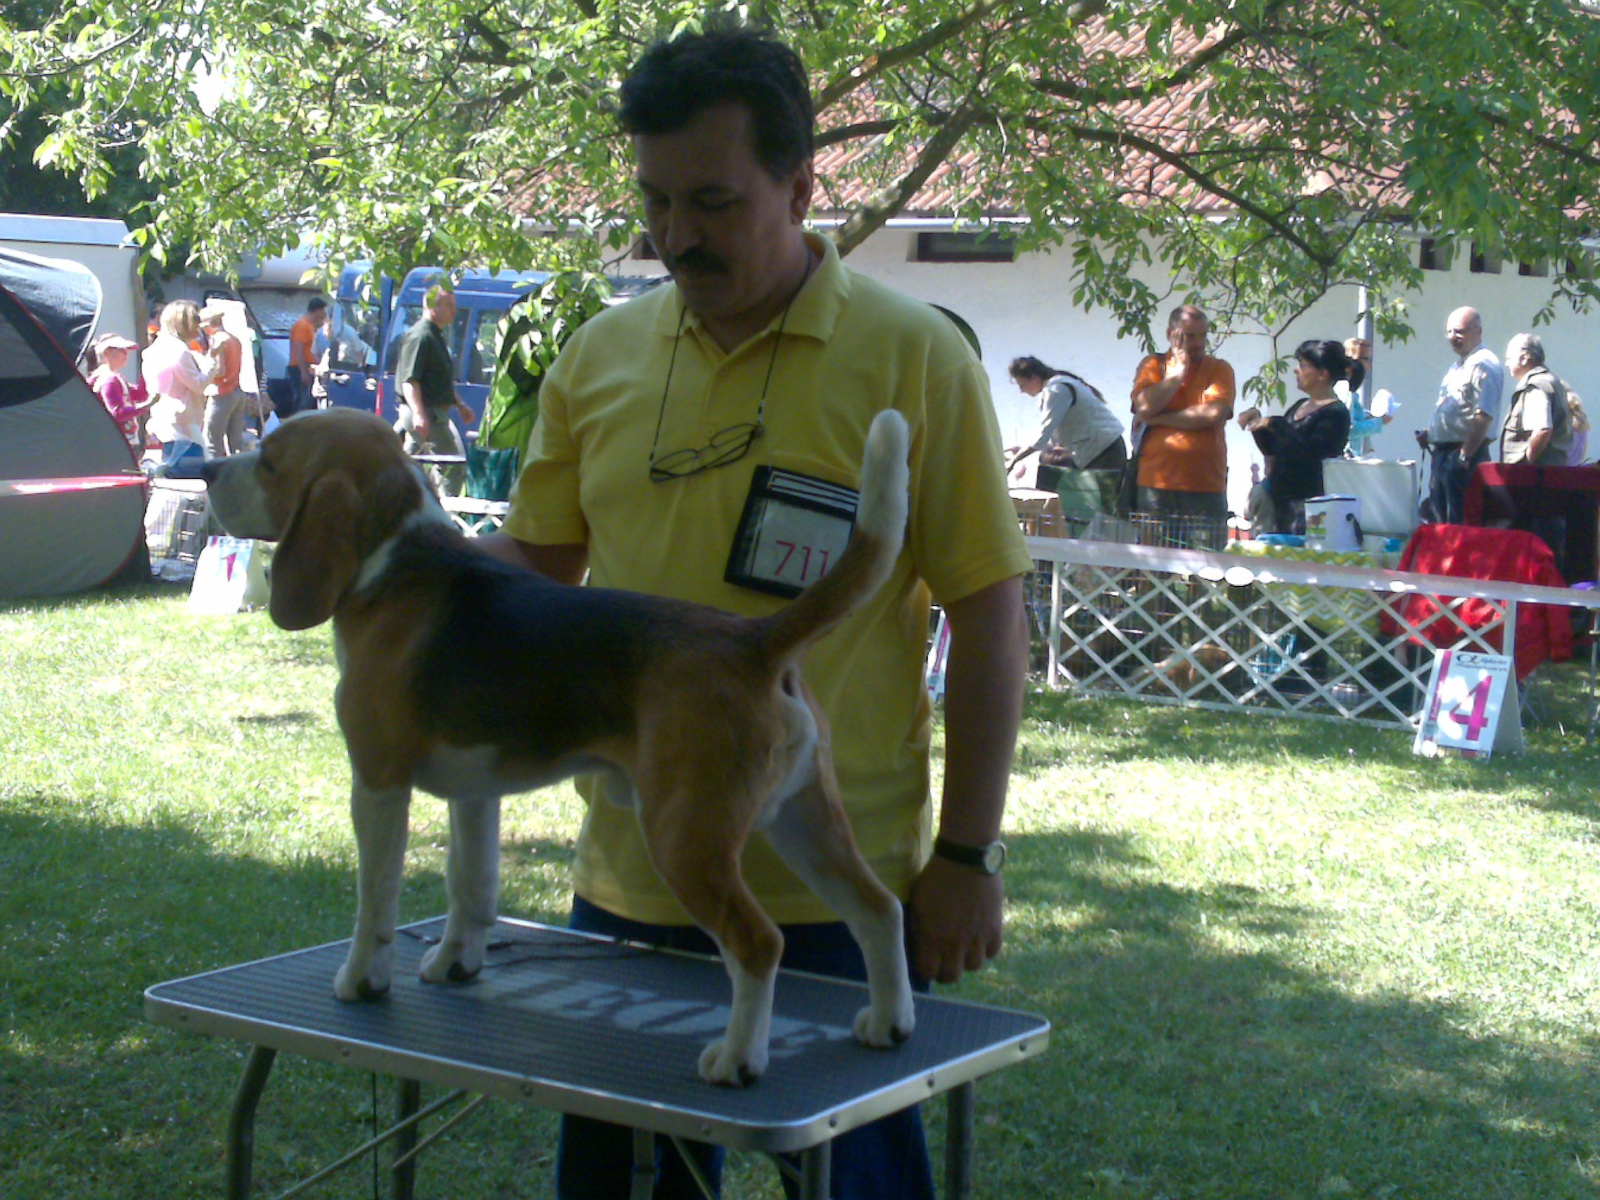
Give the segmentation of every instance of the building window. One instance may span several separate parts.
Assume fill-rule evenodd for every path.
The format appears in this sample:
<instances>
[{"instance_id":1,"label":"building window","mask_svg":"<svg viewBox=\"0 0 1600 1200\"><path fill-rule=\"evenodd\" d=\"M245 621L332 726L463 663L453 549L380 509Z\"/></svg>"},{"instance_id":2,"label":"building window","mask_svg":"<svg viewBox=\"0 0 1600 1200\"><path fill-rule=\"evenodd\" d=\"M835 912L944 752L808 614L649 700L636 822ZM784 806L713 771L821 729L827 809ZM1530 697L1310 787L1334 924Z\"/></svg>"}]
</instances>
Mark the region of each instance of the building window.
<instances>
[{"instance_id":1,"label":"building window","mask_svg":"<svg viewBox=\"0 0 1600 1200\"><path fill-rule=\"evenodd\" d=\"M1519 276L1545 278L1549 276L1549 263L1545 258L1530 262L1519 262L1518 271Z\"/></svg>"},{"instance_id":2,"label":"building window","mask_svg":"<svg viewBox=\"0 0 1600 1200\"><path fill-rule=\"evenodd\" d=\"M1449 271L1453 260L1453 245L1448 239L1423 237L1420 244L1419 265L1422 270Z\"/></svg>"},{"instance_id":3,"label":"building window","mask_svg":"<svg viewBox=\"0 0 1600 1200\"><path fill-rule=\"evenodd\" d=\"M914 261L928 263L1009 263L1015 261L1015 239L1009 235L991 231L978 232L923 232L916 235Z\"/></svg>"},{"instance_id":4,"label":"building window","mask_svg":"<svg viewBox=\"0 0 1600 1200\"><path fill-rule=\"evenodd\" d=\"M1474 241L1469 261L1469 268L1472 273L1495 274L1501 273L1503 262L1503 255L1497 251L1480 246Z\"/></svg>"},{"instance_id":5,"label":"building window","mask_svg":"<svg viewBox=\"0 0 1600 1200\"><path fill-rule=\"evenodd\" d=\"M642 235L633 247L632 256L635 260L660 261L660 257L648 235Z\"/></svg>"}]
</instances>

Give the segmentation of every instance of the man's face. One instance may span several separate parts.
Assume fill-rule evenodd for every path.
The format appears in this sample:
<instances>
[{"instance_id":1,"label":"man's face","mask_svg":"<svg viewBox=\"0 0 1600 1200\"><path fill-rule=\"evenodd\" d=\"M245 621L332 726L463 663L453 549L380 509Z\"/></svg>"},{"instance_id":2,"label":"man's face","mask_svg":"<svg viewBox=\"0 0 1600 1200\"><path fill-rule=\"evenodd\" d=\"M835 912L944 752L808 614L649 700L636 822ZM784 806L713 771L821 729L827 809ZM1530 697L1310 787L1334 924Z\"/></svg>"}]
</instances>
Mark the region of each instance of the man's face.
<instances>
[{"instance_id":1,"label":"man's face","mask_svg":"<svg viewBox=\"0 0 1600 1200\"><path fill-rule=\"evenodd\" d=\"M1370 371L1372 363L1372 344L1364 339L1349 339L1345 344L1346 355L1353 361L1359 362L1362 366Z\"/></svg>"},{"instance_id":2,"label":"man's face","mask_svg":"<svg viewBox=\"0 0 1600 1200\"><path fill-rule=\"evenodd\" d=\"M1519 380L1532 366L1526 350L1526 343L1517 338L1508 343L1504 360L1507 367Z\"/></svg>"},{"instance_id":3,"label":"man's face","mask_svg":"<svg viewBox=\"0 0 1600 1200\"><path fill-rule=\"evenodd\" d=\"M328 318L328 312L326 308L309 311L308 315L313 327L319 329L325 324Z\"/></svg>"},{"instance_id":4,"label":"man's face","mask_svg":"<svg viewBox=\"0 0 1600 1200\"><path fill-rule=\"evenodd\" d=\"M676 282L688 308L704 319L732 319L770 307L780 294L783 303L793 285L794 246L792 240L811 200L812 168L807 160L782 180L775 180L756 159L750 115L742 105L722 104L698 113L684 129L662 135L635 135L636 176L652 242Z\"/></svg>"},{"instance_id":5,"label":"man's face","mask_svg":"<svg viewBox=\"0 0 1600 1200\"><path fill-rule=\"evenodd\" d=\"M1475 315L1465 316L1459 313L1453 313L1447 322L1446 337L1454 351L1461 356L1469 354L1479 347L1482 339L1481 319Z\"/></svg>"},{"instance_id":6,"label":"man's face","mask_svg":"<svg viewBox=\"0 0 1600 1200\"><path fill-rule=\"evenodd\" d=\"M453 293L441 292L428 312L430 321L441 328L449 327L454 321L457 311L457 302Z\"/></svg>"},{"instance_id":7,"label":"man's face","mask_svg":"<svg viewBox=\"0 0 1600 1200\"><path fill-rule=\"evenodd\" d=\"M1190 359L1199 359L1206 353L1208 334L1208 321L1204 318L1191 315L1186 315L1168 330L1170 344L1173 349L1180 350Z\"/></svg>"}]
</instances>

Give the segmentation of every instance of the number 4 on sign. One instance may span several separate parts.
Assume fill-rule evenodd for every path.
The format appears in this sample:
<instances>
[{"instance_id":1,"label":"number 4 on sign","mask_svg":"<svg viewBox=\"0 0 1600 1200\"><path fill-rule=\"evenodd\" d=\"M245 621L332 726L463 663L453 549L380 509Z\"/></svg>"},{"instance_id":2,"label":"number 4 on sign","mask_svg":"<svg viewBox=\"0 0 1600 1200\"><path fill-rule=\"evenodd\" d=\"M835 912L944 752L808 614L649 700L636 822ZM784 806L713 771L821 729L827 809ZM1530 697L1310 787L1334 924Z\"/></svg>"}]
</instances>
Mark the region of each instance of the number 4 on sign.
<instances>
[{"instance_id":1,"label":"number 4 on sign","mask_svg":"<svg viewBox=\"0 0 1600 1200\"><path fill-rule=\"evenodd\" d=\"M1413 749L1417 753L1431 758L1450 751L1472 758L1488 758L1494 749L1520 749L1520 735L1511 660L1508 656L1446 650L1437 651L1430 675L1425 705ZM1500 730L1500 720L1509 688L1512 712L1505 730Z\"/></svg>"}]
</instances>

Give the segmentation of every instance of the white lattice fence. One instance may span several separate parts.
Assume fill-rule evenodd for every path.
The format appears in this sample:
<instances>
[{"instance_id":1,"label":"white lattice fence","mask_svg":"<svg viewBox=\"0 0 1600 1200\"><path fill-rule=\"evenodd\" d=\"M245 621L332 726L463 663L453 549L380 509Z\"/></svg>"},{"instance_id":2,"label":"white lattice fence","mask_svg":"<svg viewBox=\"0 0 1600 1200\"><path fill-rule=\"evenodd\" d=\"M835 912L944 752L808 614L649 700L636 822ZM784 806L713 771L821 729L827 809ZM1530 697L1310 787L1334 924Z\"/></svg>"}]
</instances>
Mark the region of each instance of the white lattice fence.
<instances>
[{"instance_id":1,"label":"white lattice fence","mask_svg":"<svg viewBox=\"0 0 1600 1200\"><path fill-rule=\"evenodd\" d=\"M1445 623L1460 649L1513 654L1518 600L1600 606L1589 594L1356 567L1244 559L1226 554L1053 538L1029 538L1030 548L1051 570L1048 626L1049 684L1164 703L1224 709L1253 709L1414 729L1433 653L1404 612L1410 596L1432 596L1440 607L1425 624ZM1458 612L1468 598L1488 602L1488 622L1471 629Z\"/></svg>"}]
</instances>

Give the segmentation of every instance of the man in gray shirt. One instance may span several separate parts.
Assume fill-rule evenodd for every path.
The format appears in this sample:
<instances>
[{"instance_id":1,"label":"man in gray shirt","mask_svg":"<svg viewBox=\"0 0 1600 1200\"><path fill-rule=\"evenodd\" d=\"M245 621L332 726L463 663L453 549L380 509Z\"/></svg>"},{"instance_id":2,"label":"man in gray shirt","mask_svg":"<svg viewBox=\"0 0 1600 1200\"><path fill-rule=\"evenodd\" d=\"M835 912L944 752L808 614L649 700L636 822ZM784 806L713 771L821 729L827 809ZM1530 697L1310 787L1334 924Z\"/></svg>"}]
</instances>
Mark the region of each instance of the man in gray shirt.
<instances>
[{"instance_id":1,"label":"man in gray shirt","mask_svg":"<svg viewBox=\"0 0 1600 1200\"><path fill-rule=\"evenodd\" d=\"M1468 306L1453 311L1447 319L1446 336L1457 355L1457 361L1444 375L1428 429L1417 433L1419 444L1431 454L1430 503L1433 521L1462 524L1466 486L1476 465L1489 461L1490 432L1498 426L1504 385L1504 369L1494 354L1483 345L1483 330L1479 313Z\"/></svg>"}]
</instances>

